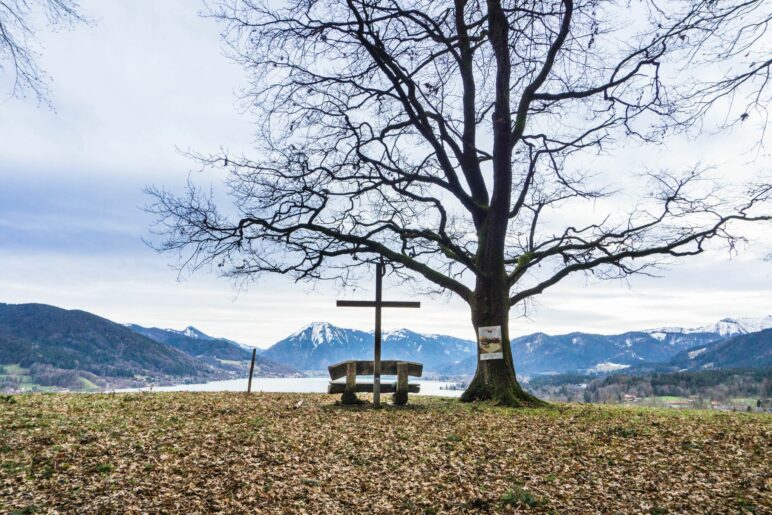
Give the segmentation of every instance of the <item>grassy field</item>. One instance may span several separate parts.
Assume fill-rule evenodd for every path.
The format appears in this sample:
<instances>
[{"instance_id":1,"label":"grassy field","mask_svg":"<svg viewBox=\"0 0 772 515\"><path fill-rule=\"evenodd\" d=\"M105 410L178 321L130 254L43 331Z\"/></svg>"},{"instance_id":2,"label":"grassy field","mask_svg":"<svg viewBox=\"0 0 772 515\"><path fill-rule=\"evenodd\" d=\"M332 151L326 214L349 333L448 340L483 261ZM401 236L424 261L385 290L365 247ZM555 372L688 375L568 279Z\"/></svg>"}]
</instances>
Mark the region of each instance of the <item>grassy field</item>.
<instances>
[{"instance_id":1,"label":"grassy field","mask_svg":"<svg viewBox=\"0 0 772 515\"><path fill-rule=\"evenodd\" d=\"M31 378L28 374L28 369L22 368L21 366L14 364L9 364L7 365L0 365L0 382L6 380L17 380L23 383L30 383Z\"/></svg>"},{"instance_id":2,"label":"grassy field","mask_svg":"<svg viewBox=\"0 0 772 515\"><path fill-rule=\"evenodd\" d=\"M40 385L35 383L33 378L29 373L29 369L24 368L17 364L0 365L0 383L7 381L14 381L14 389L18 389L24 392L50 392L58 390L54 387ZM89 384L97 388L96 385L86 380L86 383L82 383L84 389L89 390ZM0 388L0 395L4 390Z\"/></svg>"},{"instance_id":3,"label":"grassy field","mask_svg":"<svg viewBox=\"0 0 772 515\"><path fill-rule=\"evenodd\" d=\"M29 369L24 368L16 364L7 364L5 365L0 365L0 383L7 381L12 381L16 384L14 387L19 389L22 391L45 391L54 390L54 388L44 387L34 383L31 375L29 375ZM0 393L2 393L3 389L0 389Z\"/></svg>"},{"instance_id":4,"label":"grassy field","mask_svg":"<svg viewBox=\"0 0 772 515\"><path fill-rule=\"evenodd\" d=\"M412 397L410 406L378 410L336 407L332 396L311 394L138 393L134 394L36 394L0 397L0 513L87 512L132 512L389 513L476 513L529 511L560 513L620 512L653 513L769 513L772 509L772 419L769 415L681 410L663 410L585 405L559 405L553 409L515 410L446 399Z\"/></svg>"}]
</instances>

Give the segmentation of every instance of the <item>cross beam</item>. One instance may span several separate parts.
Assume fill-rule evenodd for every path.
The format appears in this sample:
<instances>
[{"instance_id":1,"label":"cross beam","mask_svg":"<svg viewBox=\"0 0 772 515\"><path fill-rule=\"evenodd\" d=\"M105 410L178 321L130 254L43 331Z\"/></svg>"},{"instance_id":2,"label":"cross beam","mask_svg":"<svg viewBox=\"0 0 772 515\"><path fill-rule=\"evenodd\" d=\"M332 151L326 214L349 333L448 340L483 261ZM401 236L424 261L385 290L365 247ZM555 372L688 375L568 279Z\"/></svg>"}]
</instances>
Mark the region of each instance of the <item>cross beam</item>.
<instances>
[{"instance_id":1,"label":"cross beam","mask_svg":"<svg viewBox=\"0 0 772 515\"><path fill-rule=\"evenodd\" d=\"M420 308L420 302L402 301L381 301L380 304L375 301L363 301L337 300L337 307L378 307L378 306L386 308Z\"/></svg>"},{"instance_id":2,"label":"cross beam","mask_svg":"<svg viewBox=\"0 0 772 515\"><path fill-rule=\"evenodd\" d=\"M382 278L385 273L385 267L382 261L376 264L376 297L374 301L337 300L337 307L375 307L374 357L373 386L373 403L375 407L380 407L380 387L381 365L381 345L382 341L381 320L381 308L420 308L420 302L400 301L382 301Z\"/></svg>"}]
</instances>

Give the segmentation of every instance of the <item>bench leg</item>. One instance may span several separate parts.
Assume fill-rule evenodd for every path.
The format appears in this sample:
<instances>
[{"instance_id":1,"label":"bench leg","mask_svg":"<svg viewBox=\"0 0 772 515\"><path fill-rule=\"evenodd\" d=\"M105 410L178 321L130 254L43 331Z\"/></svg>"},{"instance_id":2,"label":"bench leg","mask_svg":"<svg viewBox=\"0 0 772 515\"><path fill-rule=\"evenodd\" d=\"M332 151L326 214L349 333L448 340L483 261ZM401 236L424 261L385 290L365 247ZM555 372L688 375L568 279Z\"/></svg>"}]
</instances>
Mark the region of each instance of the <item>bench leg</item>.
<instances>
[{"instance_id":1,"label":"bench leg","mask_svg":"<svg viewBox=\"0 0 772 515\"><path fill-rule=\"evenodd\" d=\"M397 405L403 405L407 403L408 399L408 364L401 362L397 364L397 386L396 391L393 396L393 402Z\"/></svg>"},{"instance_id":2,"label":"bench leg","mask_svg":"<svg viewBox=\"0 0 772 515\"><path fill-rule=\"evenodd\" d=\"M360 403L355 391L356 377L356 362L348 362L346 369L346 387L341 397L341 403L345 405L350 405Z\"/></svg>"}]
</instances>

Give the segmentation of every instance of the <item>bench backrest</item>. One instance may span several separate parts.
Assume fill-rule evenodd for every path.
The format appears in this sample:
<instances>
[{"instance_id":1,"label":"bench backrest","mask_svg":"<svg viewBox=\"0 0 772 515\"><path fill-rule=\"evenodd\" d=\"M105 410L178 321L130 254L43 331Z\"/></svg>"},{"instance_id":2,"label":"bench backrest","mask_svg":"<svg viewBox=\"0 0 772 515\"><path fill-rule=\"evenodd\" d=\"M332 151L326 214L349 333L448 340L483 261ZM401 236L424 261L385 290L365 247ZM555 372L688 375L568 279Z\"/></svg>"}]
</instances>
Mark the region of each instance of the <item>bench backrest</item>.
<instances>
[{"instance_id":1,"label":"bench backrest","mask_svg":"<svg viewBox=\"0 0 772 515\"><path fill-rule=\"evenodd\" d=\"M331 379L335 380L346 376L346 368L348 363L352 362L356 363L356 375L368 376L374 373L374 361L359 361L349 360L332 365L328 367ZM381 360L381 374L386 375L397 375L397 363L406 363L408 366L408 376L421 377L423 365L421 363L396 360Z\"/></svg>"}]
</instances>

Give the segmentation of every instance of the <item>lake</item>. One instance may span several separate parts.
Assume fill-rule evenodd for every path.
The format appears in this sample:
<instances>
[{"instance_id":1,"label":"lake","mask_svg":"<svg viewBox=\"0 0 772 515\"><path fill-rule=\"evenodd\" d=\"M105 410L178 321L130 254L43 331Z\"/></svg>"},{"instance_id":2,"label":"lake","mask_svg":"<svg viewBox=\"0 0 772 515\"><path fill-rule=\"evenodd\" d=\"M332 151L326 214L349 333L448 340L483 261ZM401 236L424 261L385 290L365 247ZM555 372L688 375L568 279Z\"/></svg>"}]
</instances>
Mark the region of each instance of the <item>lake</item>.
<instances>
[{"instance_id":1,"label":"lake","mask_svg":"<svg viewBox=\"0 0 772 515\"><path fill-rule=\"evenodd\" d=\"M322 377L292 378L276 378L254 377L252 384L252 392L287 392L310 393L326 393L329 379ZM226 391L247 391L247 378L217 381L199 384L183 384L179 385L115 390L120 392L137 391L198 391L203 392ZM414 381L422 387L419 395L427 395L453 397L458 397L464 392L460 390L447 390L442 388L454 384L441 381ZM367 381L372 379L362 378Z\"/></svg>"}]
</instances>

